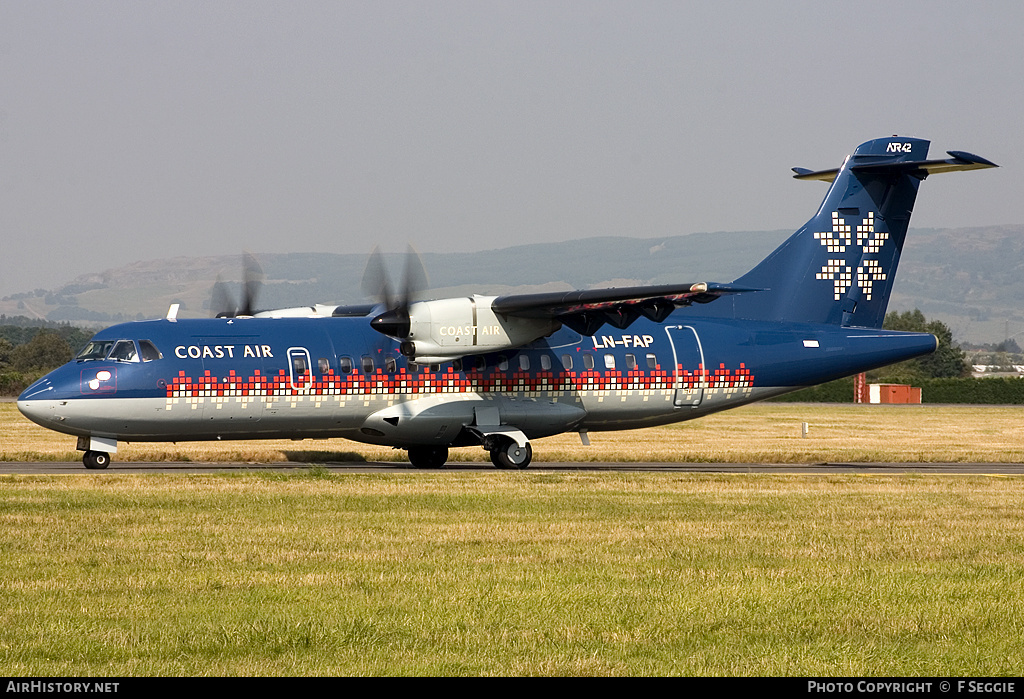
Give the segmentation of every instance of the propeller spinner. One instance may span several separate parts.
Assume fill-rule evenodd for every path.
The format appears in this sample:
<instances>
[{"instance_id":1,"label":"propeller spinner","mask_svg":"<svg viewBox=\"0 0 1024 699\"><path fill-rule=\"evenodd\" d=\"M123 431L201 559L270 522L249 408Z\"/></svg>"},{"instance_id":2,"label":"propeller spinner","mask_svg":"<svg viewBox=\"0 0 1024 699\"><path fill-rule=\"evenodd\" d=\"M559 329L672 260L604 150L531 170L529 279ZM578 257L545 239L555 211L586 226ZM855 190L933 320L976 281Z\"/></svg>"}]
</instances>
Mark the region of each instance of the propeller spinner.
<instances>
[{"instance_id":1,"label":"propeller spinner","mask_svg":"<svg viewBox=\"0 0 1024 699\"><path fill-rule=\"evenodd\" d=\"M411 324L409 310L415 295L427 287L428 282L421 258L411 245L407 248L401 295L392 297L383 260L379 247L375 247L369 258L362 282L362 287L365 294L379 300L386 310L371 321L371 327L385 335L398 339L403 339L409 336Z\"/></svg>"},{"instance_id":2,"label":"propeller spinner","mask_svg":"<svg viewBox=\"0 0 1024 699\"><path fill-rule=\"evenodd\" d=\"M256 258L250 253L243 253L243 271L242 298L236 301L227 284L219 279L215 282L212 292L211 311L219 318L224 317L231 318L243 316L252 316L255 312L255 304L264 279L264 273Z\"/></svg>"}]
</instances>

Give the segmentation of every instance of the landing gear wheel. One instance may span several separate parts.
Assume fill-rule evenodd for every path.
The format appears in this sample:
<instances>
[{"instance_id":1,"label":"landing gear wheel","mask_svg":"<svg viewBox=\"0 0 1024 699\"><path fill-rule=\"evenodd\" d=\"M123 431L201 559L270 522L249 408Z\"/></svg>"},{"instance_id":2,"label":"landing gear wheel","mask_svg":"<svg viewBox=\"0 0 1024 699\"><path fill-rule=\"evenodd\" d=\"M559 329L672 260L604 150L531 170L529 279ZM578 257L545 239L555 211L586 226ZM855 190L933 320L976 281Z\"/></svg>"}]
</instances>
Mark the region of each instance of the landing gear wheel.
<instances>
[{"instance_id":1,"label":"landing gear wheel","mask_svg":"<svg viewBox=\"0 0 1024 699\"><path fill-rule=\"evenodd\" d=\"M528 443L521 448L514 440L508 439L502 442L498 447L490 451L490 458L495 467L499 469L526 469L529 465L532 459L532 446Z\"/></svg>"},{"instance_id":2,"label":"landing gear wheel","mask_svg":"<svg viewBox=\"0 0 1024 699\"><path fill-rule=\"evenodd\" d=\"M86 451L83 457L84 466L88 469L106 469L110 462L110 456L108 453L99 451Z\"/></svg>"},{"instance_id":3,"label":"landing gear wheel","mask_svg":"<svg viewBox=\"0 0 1024 699\"><path fill-rule=\"evenodd\" d=\"M433 469L442 468L448 460L449 451L447 447L424 446L422 447L412 447L408 449L408 457L413 466L417 468L424 468Z\"/></svg>"}]
</instances>

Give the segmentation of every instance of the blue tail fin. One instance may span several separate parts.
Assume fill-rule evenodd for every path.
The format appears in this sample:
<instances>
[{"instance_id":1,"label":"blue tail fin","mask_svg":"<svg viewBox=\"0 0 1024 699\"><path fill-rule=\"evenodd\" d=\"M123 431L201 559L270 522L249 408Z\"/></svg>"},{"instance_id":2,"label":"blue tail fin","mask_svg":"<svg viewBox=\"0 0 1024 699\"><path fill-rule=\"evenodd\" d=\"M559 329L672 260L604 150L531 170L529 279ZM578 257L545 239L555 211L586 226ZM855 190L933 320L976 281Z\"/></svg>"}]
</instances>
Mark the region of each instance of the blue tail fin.
<instances>
[{"instance_id":1,"label":"blue tail fin","mask_svg":"<svg viewBox=\"0 0 1024 699\"><path fill-rule=\"evenodd\" d=\"M733 283L738 286L765 290L733 297L732 310L735 317L837 324L881 328L919 186L929 174L996 166L992 163L969 153L949 151L950 159L926 161L929 141L892 136L863 143L838 169L815 172L796 168L796 178L833 182L817 214L756 267Z\"/></svg>"}]
</instances>

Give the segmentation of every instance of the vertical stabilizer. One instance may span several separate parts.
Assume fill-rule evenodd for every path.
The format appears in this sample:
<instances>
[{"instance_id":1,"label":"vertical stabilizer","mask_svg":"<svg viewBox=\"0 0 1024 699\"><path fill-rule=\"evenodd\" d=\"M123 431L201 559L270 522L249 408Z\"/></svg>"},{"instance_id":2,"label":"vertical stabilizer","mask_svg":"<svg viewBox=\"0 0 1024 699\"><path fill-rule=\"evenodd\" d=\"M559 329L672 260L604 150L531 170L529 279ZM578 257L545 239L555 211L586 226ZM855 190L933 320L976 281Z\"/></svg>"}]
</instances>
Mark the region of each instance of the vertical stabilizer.
<instances>
[{"instance_id":1,"label":"vertical stabilizer","mask_svg":"<svg viewBox=\"0 0 1024 699\"><path fill-rule=\"evenodd\" d=\"M740 286L765 290L736 297L733 303L734 316L764 320L826 323L878 328L882 325L919 185L929 174L996 166L988 161L967 153L950 151L951 159L927 161L928 140L892 136L863 143L838 169L817 172L795 168L797 179L816 179L833 183L815 216L757 266L734 283Z\"/></svg>"}]
</instances>

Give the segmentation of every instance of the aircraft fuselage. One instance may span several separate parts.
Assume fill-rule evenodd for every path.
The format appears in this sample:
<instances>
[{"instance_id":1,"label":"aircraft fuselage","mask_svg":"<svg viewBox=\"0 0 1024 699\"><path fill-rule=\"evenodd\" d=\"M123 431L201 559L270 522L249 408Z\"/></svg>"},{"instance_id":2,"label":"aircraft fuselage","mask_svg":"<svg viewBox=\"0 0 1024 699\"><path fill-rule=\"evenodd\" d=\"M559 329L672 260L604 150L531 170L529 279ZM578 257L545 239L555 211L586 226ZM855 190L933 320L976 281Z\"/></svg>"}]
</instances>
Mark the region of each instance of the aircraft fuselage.
<instances>
[{"instance_id":1,"label":"aircraft fuselage","mask_svg":"<svg viewBox=\"0 0 1024 699\"><path fill-rule=\"evenodd\" d=\"M661 324L641 319L625 330L607 328L590 338L565 328L522 348L432 366L410 364L399 350L399 343L370 329L364 318L158 320L117 325L100 332L93 341L149 341L163 356L150 360L75 360L36 383L18 401L22 412L41 425L67 434L124 441L175 441L245 438L342 438L392 446L474 444L461 433L485 409L497 424L515 424L530 440L567 431L637 428L685 420L934 351L933 335L811 324L671 317Z\"/></svg>"}]
</instances>

